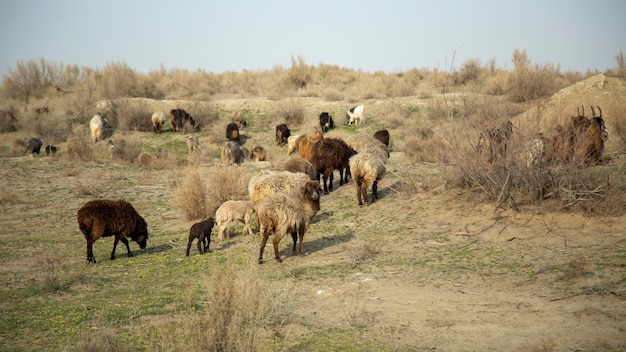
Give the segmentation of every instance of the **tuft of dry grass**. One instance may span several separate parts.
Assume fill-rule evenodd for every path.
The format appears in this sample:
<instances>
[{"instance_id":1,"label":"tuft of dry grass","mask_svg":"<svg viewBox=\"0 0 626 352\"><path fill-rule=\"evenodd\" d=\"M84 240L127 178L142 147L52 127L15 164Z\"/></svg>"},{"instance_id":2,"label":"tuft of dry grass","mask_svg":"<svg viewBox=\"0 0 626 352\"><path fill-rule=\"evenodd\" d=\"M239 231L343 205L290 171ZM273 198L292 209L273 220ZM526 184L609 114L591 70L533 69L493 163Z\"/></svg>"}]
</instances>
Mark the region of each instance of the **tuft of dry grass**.
<instances>
[{"instance_id":1,"label":"tuft of dry grass","mask_svg":"<svg viewBox=\"0 0 626 352\"><path fill-rule=\"evenodd\" d=\"M305 117L305 108L304 103L300 100L296 98L289 98L278 101L276 105L275 115L281 120L289 126L300 126L304 123Z\"/></svg>"},{"instance_id":2,"label":"tuft of dry grass","mask_svg":"<svg viewBox=\"0 0 626 352\"><path fill-rule=\"evenodd\" d=\"M176 195L175 195L177 207L186 220L190 220L208 217L207 199L208 197L208 190L204 182L204 176L200 167L191 165L182 170L182 179L176 190Z\"/></svg>"}]
</instances>

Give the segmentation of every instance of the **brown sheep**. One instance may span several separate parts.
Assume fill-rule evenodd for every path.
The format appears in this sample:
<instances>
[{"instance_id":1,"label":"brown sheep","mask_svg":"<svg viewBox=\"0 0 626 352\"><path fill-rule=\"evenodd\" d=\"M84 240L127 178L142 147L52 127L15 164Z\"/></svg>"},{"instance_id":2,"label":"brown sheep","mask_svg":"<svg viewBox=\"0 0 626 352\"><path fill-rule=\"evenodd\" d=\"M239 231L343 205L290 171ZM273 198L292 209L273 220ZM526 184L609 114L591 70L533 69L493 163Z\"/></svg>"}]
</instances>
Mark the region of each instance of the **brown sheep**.
<instances>
[{"instance_id":1,"label":"brown sheep","mask_svg":"<svg viewBox=\"0 0 626 352\"><path fill-rule=\"evenodd\" d=\"M174 109L170 111L170 120L173 133L179 130L184 133L184 129L186 124L190 125L192 130L196 130L196 125L194 120L191 115L184 110L180 109Z\"/></svg>"},{"instance_id":2,"label":"brown sheep","mask_svg":"<svg viewBox=\"0 0 626 352\"><path fill-rule=\"evenodd\" d=\"M337 138L323 138L312 146L311 151L311 163L316 171L319 179L320 174L323 178L324 192L329 193L333 188L333 174L335 169L339 170L340 178L340 186L348 182L349 159L357 153L344 141ZM330 178L330 183L327 182Z\"/></svg>"},{"instance_id":3,"label":"brown sheep","mask_svg":"<svg viewBox=\"0 0 626 352\"><path fill-rule=\"evenodd\" d=\"M200 254L208 253L209 249L211 231L214 226L215 222L213 218L208 218L200 222L193 224L189 231L188 242L186 252L186 256L190 256L190 250L193 240L197 238L197 247Z\"/></svg>"},{"instance_id":4,"label":"brown sheep","mask_svg":"<svg viewBox=\"0 0 626 352\"><path fill-rule=\"evenodd\" d=\"M226 128L226 138L230 141L234 141L238 143L239 145L240 141L239 130L237 123L229 123Z\"/></svg>"},{"instance_id":5,"label":"brown sheep","mask_svg":"<svg viewBox=\"0 0 626 352\"><path fill-rule=\"evenodd\" d=\"M250 159L251 159L257 162L262 161L267 161L267 154L266 150L263 147L259 146L255 146L257 147L253 148L250 154Z\"/></svg>"},{"instance_id":6,"label":"brown sheep","mask_svg":"<svg viewBox=\"0 0 626 352\"><path fill-rule=\"evenodd\" d=\"M605 136L607 135L604 121L601 116L596 116L592 106L592 112L594 113L594 117L589 120L589 125L582 131L578 131L575 143L573 146L573 150L574 160L580 165L596 164L601 161L603 156Z\"/></svg>"},{"instance_id":7,"label":"brown sheep","mask_svg":"<svg viewBox=\"0 0 626 352\"><path fill-rule=\"evenodd\" d=\"M306 135L300 142L298 146L298 152L301 157L311 162L311 149L313 145L324 138L323 132L319 130L316 130L311 133Z\"/></svg>"},{"instance_id":8,"label":"brown sheep","mask_svg":"<svg viewBox=\"0 0 626 352\"><path fill-rule=\"evenodd\" d=\"M389 131L385 129L386 130L379 130L374 133L373 138L374 138L380 141L388 147L389 145L390 139L390 135Z\"/></svg>"},{"instance_id":9,"label":"brown sheep","mask_svg":"<svg viewBox=\"0 0 626 352\"><path fill-rule=\"evenodd\" d=\"M304 255L303 246L303 237L310 224L310 221L320 209L319 181L309 181L306 185L303 193L276 193L269 195L261 200L258 205L259 218L260 222L259 230L262 239L261 242L258 263L262 264L264 249L270 233L274 233L273 246L276 261L280 263L282 260L279 254L278 245L282 239L287 233L291 234L293 241L293 255L297 255L296 248L296 243L299 242L299 253Z\"/></svg>"},{"instance_id":10,"label":"brown sheep","mask_svg":"<svg viewBox=\"0 0 626 352\"><path fill-rule=\"evenodd\" d=\"M275 135L276 140L277 144L278 145L282 147L285 143L287 143L290 136L291 131L290 130L286 124L280 124L276 126Z\"/></svg>"},{"instance_id":11,"label":"brown sheep","mask_svg":"<svg viewBox=\"0 0 626 352\"><path fill-rule=\"evenodd\" d=\"M300 172L309 176L311 180L318 180L317 173L312 164L307 160L300 157L293 157L286 162L284 166L285 171L290 171L288 172L296 173Z\"/></svg>"},{"instance_id":12,"label":"brown sheep","mask_svg":"<svg viewBox=\"0 0 626 352\"><path fill-rule=\"evenodd\" d=\"M115 236L113 248L111 255L111 260L115 260L115 252L117 245L120 240L127 247L128 257L133 257L127 237L138 243L142 250L146 247L148 236L147 225L144 219L137 212L131 204L124 200L115 200L104 199L86 202L77 212L77 219L79 228L84 235L87 245L87 262L96 264L93 254L93 243L101 237Z\"/></svg>"},{"instance_id":13,"label":"brown sheep","mask_svg":"<svg viewBox=\"0 0 626 352\"><path fill-rule=\"evenodd\" d=\"M237 124L239 127L241 129L245 127L247 127L247 123L246 119L241 111L234 111L231 116L232 122Z\"/></svg>"}]
</instances>

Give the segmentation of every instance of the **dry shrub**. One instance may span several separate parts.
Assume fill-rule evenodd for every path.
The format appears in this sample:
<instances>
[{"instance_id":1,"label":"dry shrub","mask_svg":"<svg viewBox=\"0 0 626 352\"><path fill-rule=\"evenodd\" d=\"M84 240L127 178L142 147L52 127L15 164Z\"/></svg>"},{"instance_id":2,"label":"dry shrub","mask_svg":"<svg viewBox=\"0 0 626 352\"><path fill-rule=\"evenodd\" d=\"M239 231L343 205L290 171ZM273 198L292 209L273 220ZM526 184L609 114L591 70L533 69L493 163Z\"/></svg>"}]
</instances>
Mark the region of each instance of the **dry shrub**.
<instances>
[{"instance_id":1,"label":"dry shrub","mask_svg":"<svg viewBox=\"0 0 626 352\"><path fill-rule=\"evenodd\" d=\"M579 278L584 276L586 272L589 267L589 263L585 256L581 254L566 264L565 268L563 269L562 274L560 278L562 280L568 281L572 281Z\"/></svg>"},{"instance_id":2,"label":"dry shrub","mask_svg":"<svg viewBox=\"0 0 626 352\"><path fill-rule=\"evenodd\" d=\"M38 257L35 263L35 267L38 273L42 276L43 284L46 289L50 291L57 291L62 288L59 278L59 264L61 263L61 259L52 254L45 254Z\"/></svg>"},{"instance_id":3,"label":"dry shrub","mask_svg":"<svg viewBox=\"0 0 626 352\"><path fill-rule=\"evenodd\" d=\"M92 143L87 136L83 134L74 135L68 138L66 149L67 149L67 154L70 159L78 159L82 161L94 161L94 152L92 149Z\"/></svg>"},{"instance_id":4,"label":"dry shrub","mask_svg":"<svg viewBox=\"0 0 626 352\"><path fill-rule=\"evenodd\" d=\"M176 190L175 198L177 207L186 220L198 219L207 217L209 213L207 208L208 190L204 182L204 176L200 167L191 165L182 170L182 179Z\"/></svg>"},{"instance_id":5,"label":"dry shrub","mask_svg":"<svg viewBox=\"0 0 626 352\"><path fill-rule=\"evenodd\" d=\"M152 132L153 128L151 120L151 113L145 112L142 107L138 106L131 101L122 99L116 100L109 100L108 105L110 109L108 114L109 124L118 128L121 132L133 131Z\"/></svg>"},{"instance_id":6,"label":"dry shrub","mask_svg":"<svg viewBox=\"0 0 626 352\"><path fill-rule=\"evenodd\" d=\"M108 328L100 328L102 329L91 330L83 336L76 346L78 351L83 352L122 352L128 350L122 346L118 340L114 329Z\"/></svg>"},{"instance_id":7,"label":"dry shrub","mask_svg":"<svg viewBox=\"0 0 626 352\"><path fill-rule=\"evenodd\" d=\"M277 103L275 114L281 119L289 126L299 126L303 124L305 116L305 109L304 104L301 100L289 98L281 100Z\"/></svg>"},{"instance_id":8,"label":"dry shrub","mask_svg":"<svg viewBox=\"0 0 626 352\"><path fill-rule=\"evenodd\" d=\"M11 108L6 110L0 110L0 133L13 132L17 131L20 127L18 121L16 113L16 109Z\"/></svg>"},{"instance_id":9,"label":"dry shrub","mask_svg":"<svg viewBox=\"0 0 626 352\"><path fill-rule=\"evenodd\" d=\"M270 331L278 334L288 316L290 300L284 298L294 294L292 285L271 286L259 273L260 267L255 264L244 264L243 268L227 262L219 262L215 259L208 265L211 269L208 277L201 278L201 302L208 302L205 308L187 313L184 317L175 323L150 328L145 332L151 336L147 340L151 345L149 350L182 350L191 352L200 351L251 351L264 350L261 345Z\"/></svg>"},{"instance_id":10,"label":"dry shrub","mask_svg":"<svg viewBox=\"0 0 626 352\"><path fill-rule=\"evenodd\" d=\"M141 149L138 142L132 141L133 140L127 141L126 139L118 138L119 139L109 141L109 144L111 160L128 162L132 163L136 161L141 152Z\"/></svg>"},{"instance_id":11,"label":"dry shrub","mask_svg":"<svg viewBox=\"0 0 626 352\"><path fill-rule=\"evenodd\" d=\"M226 166L224 167L214 167L209 170L207 180L210 187L208 187L208 202L207 206L210 214L213 214L222 203L228 200L234 200L249 199L248 192L248 183L250 176L241 167L235 166Z\"/></svg>"},{"instance_id":12,"label":"dry shrub","mask_svg":"<svg viewBox=\"0 0 626 352\"><path fill-rule=\"evenodd\" d=\"M343 99L343 95L342 94L338 89L334 88L329 88L325 90L323 94L324 98L328 101L339 101Z\"/></svg>"}]
</instances>

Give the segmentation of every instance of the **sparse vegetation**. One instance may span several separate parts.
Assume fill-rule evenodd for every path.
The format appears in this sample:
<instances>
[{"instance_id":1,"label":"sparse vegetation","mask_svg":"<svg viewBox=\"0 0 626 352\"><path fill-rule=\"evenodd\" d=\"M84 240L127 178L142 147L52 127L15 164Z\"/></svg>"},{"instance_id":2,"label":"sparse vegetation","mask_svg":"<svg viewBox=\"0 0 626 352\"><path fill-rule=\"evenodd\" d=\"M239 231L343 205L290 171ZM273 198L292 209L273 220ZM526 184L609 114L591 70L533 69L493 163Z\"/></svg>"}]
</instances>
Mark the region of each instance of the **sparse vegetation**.
<instances>
[{"instance_id":1,"label":"sparse vegetation","mask_svg":"<svg viewBox=\"0 0 626 352\"><path fill-rule=\"evenodd\" d=\"M511 71L476 59L443 70L423 68L393 73L369 73L326 64L308 65L301 57L293 58L291 68L223 73L162 68L143 75L122 63L112 63L101 69L59 65L40 60L19 63L2 81L0 110L13 113L0 115L0 190L0 221L4 227L0 239L0 338L3 350L154 351L184 350L195 351L383 351L450 350L462 345L474 350L624 350L622 302L626 293L624 219L626 212L626 128L626 84L623 80L623 55L616 55L617 68L603 74L562 72L557 64L534 65L525 51L515 50ZM211 216L225 200L247 199L249 177L265 170L280 170L290 156L274 142L274 126L287 122L293 134L306 133L316 127L320 111L329 111L338 126L328 133L338 138L359 133L370 135L383 127L392 133L386 177L379 183L379 201L369 206L355 207L353 185L339 187L321 198L321 208L305 235L305 256L292 256L290 236L278 246L284 263L257 264L259 238L235 235L226 241L212 241L209 254L184 257L189 228L194 221ZM609 133L603 163L586 167L565 163L532 167L527 164L528 140L539 131L551 138L554 125L566 123L579 106L601 105ZM146 249L132 248L135 257L109 260L110 243L98 242L93 246L98 265L84 265L84 240L76 224L76 210L88 200L101 198L128 199L147 220L150 240ZM241 144L250 150L259 144L268 151L269 160L224 167L218 158L225 141L224 128L234 110L243 111L250 124L241 130ZM515 126L504 156L489 165L479 145L480 134L509 120ZM201 126L194 132L172 133L168 121L162 134L153 133L149 115L174 108L186 109ZM38 136L61 147L57 156L12 154L10 142ZM345 110L360 103L366 104L366 124L358 126L343 126ZM91 143L87 123L96 112L108 118L102 141ZM201 149L190 153L184 141L190 133L197 135ZM141 152L150 156L149 166L137 159ZM533 339L517 334L531 326ZM567 338L576 330L577 341Z\"/></svg>"}]
</instances>

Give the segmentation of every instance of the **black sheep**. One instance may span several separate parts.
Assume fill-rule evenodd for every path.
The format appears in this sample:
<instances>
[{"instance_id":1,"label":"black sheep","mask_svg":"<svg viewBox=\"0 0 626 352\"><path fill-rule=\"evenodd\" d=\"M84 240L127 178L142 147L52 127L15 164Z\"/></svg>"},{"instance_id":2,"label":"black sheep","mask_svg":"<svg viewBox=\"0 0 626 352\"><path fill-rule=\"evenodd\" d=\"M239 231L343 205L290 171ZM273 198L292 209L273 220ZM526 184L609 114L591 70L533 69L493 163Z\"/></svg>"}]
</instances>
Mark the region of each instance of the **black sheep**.
<instances>
[{"instance_id":1,"label":"black sheep","mask_svg":"<svg viewBox=\"0 0 626 352\"><path fill-rule=\"evenodd\" d=\"M115 260L115 253L116 247L119 241L125 244L128 253L128 257L132 257L133 255L129 247L128 237L139 244L141 250L146 247L148 236L147 225L144 219L137 212L131 204L123 200L112 200L104 199L87 202L77 211L77 219L79 228L84 235L87 243L87 261L95 264L96 261L93 255L93 243L101 237L115 236L112 253L111 251L111 260Z\"/></svg>"},{"instance_id":2,"label":"black sheep","mask_svg":"<svg viewBox=\"0 0 626 352\"><path fill-rule=\"evenodd\" d=\"M316 171L319 179L320 175L323 175L324 190L325 194L332 190L333 172L335 169L339 170L340 176L340 186L348 182L349 158L357 153L353 149L349 147L345 141L337 138L323 138L312 146L311 151L311 163ZM331 183L326 183L329 178Z\"/></svg>"},{"instance_id":3,"label":"black sheep","mask_svg":"<svg viewBox=\"0 0 626 352\"><path fill-rule=\"evenodd\" d=\"M239 134L239 129L237 123L232 122L234 123L229 123L226 128L226 138L230 141L234 141L238 143L239 145L240 141Z\"/></svg>"},{"instance_id":4,"label":"black sheep","mask_svg":"<svg viewBox=\"0 0 626 352\"><path fill-rule=\"evenodd\" d=\"M210 239L211 231L214 226L215 222L213 218L208 218L200 222L193 224L189 232L188 242L186 252L186 256L189 256L193 240L197 238L197 247L200 255L209 252Z\"/></svg>"},{"instance_id":5,"label":"black sheep","mask_svg":"<svg viewBox=\"0 0 626 352\"><path fill-rule=\"evenodd\" d=\"M325 133L329 131L329 129L334 128L334 122L331 115L327 112L322 112L319 117L320 126L323 132Z\"/></svg>"},{"instance_id":6,"label":"black sheep","mask_svg":"<svg viewBox=\"0 0 626 352\"><path fill-rule=\"evenodd\" d=\"M275 133L277 145L281 146L281 147L286 143L287 143L288 138L290 135L290 131L287 125L285 124L280 124L276 126L276 131Z\"/></svg>"}]
</instances>

